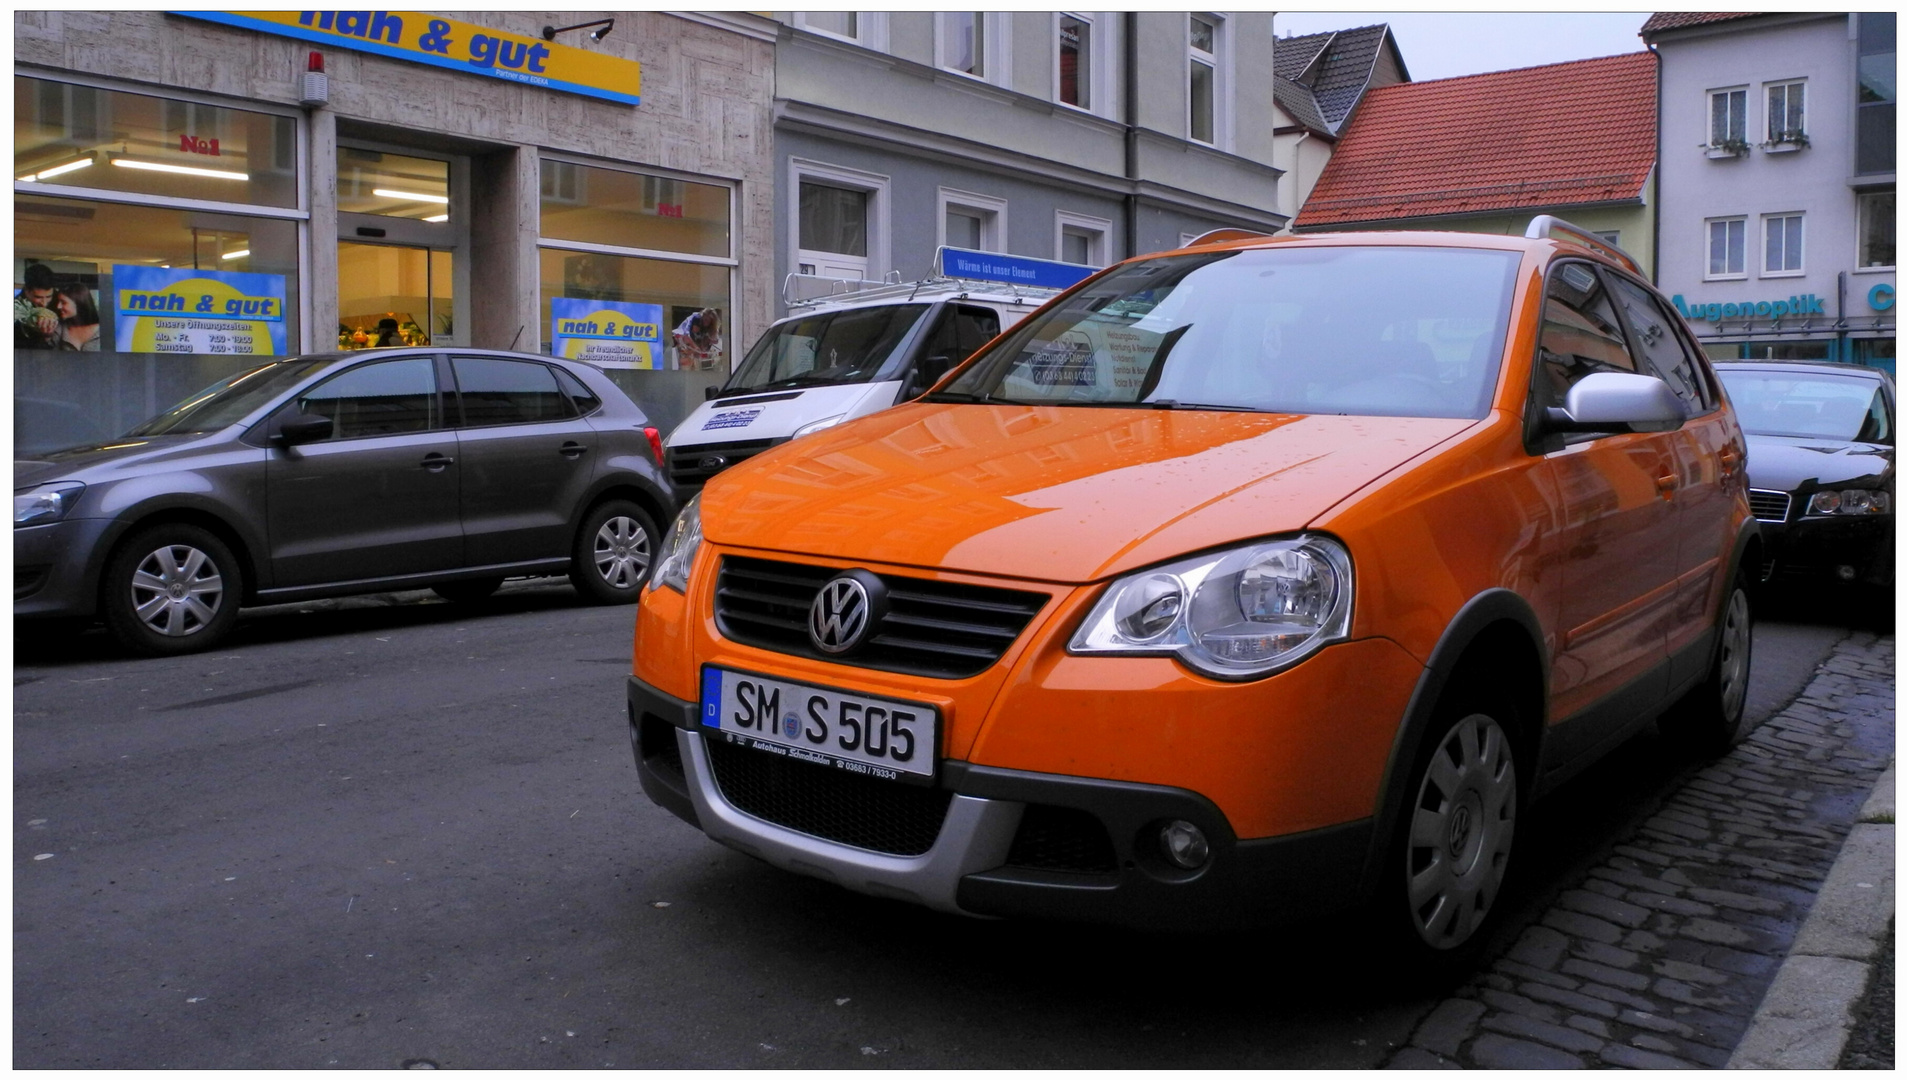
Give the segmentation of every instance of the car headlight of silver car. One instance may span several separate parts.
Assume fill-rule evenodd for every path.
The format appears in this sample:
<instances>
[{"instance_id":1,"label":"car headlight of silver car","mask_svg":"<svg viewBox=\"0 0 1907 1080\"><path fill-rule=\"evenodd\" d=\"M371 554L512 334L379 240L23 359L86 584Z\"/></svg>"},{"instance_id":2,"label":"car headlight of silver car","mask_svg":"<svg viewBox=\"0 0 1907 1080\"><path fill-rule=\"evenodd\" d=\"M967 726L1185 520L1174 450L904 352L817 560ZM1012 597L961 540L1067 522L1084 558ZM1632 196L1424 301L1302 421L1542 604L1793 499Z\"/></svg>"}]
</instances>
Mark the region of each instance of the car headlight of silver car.
<instances>
[{"instance_id":1,"label":"car headlight of silver car","mask_svg":"<svg viewBox=\"0 0 1907 1080\"><path fill-rule=\"evenodd\" d=\"M1891 513L1891 499L1887 492L1868 489L1855 489L1817 491L1810 499L1806 515L1859 516Z\"/></svg>"},{"instance_id":2,"label":"car headlight of silver car","mask_svg":"<svg viewBox=\"0 0 1907 1080\"><path fill-rule=\"evenodd\" d=\"M690 569L702 539L698 494L689 501L667 531L660 544L661 556L652 578L658 586L665 586L685 594Z\"/></svg>"},{"instance_id":3,"label":"car headlight of silver car","mask_svg":"<svg viewBox=\"0 0 1907 1080\"><path fill-rule=\"evenodd\" d=\"M64 519L77 502L85 486L79 482L47 483L14 495L14 515L16 527L45 524Z\"/></svg>"},{"instance_id":4,"label":"car headlight of silver car","mask_svg":"<svg viewBox=\"0 0 1907 1080\"><path fill-rule=\"evenodd\" d=\"M1067 647L1072 654L1172 655L1197 672L1222 680L1247 680L1265 676L1295 664L1327 644L1349 635L1354 581L1349 554L1339 542L1324 536L1305 535L1261 542L1173 562L1120 578L1102 596Z\"/></svg>"}]
</instances>

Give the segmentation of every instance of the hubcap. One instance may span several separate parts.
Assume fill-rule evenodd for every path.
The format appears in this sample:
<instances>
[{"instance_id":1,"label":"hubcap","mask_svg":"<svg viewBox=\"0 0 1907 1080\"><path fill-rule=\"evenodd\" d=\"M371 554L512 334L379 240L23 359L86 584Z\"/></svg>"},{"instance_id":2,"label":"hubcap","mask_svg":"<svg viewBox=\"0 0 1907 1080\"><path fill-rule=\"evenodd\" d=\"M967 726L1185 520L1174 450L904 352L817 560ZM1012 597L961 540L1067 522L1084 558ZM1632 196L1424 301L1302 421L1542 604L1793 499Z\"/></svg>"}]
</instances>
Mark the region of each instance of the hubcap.
<instances>
[{"instance_id":1,"label":"hubcap","mask_svg":"<svg viewBox=\"0 0 1907 1080\"><path fill-rule=\"evenodd\" d=\"M594 563L603 580L615 589L634 589L644 581L652 559L648 535L634 519L617 515L605 521L594 538Z\"/></svg>"},{"instance_id":2,"label":"hubcap","mask_svg":"<svg viewBox=\"0 0 1907 1080\"><path fill-rule=\"evenodd\" d=\"M220 608L224 590L221 576L215 563L202 550L182 544L165 546L148 554L137 566L131 582L131 601L137 618L155 633L170 637L183 637L200 631L214 619Z\"/></svg>"},{"instance_id":3,"label":"hubcap","mask_svg":"<svg viewBox=\"0 0 1907 1080\"><path fill-rule=\"evenodd\" d=\"M1516 781L1509 743L1501 727L1487 715L1473 714L1459 721L1446 735L1434 754L1411 807L1410 832L1405 852L1406 893L1415 929L1426 943L1438 949L1454 948L1470 938L1489 912L1501 889L1514 832Z\"/></svg>"},{"instance_id":4,"label":"hubcap","mask_svg":"<svg viewBox=\"0 0 1907 1080\"><path fill-rule=\"evenodd\" d=\"M1744 589L1736 588L1731 593L1724 622L1719 662L1720 700L1724 718L1731 723L1741 714L1749 669L1752 633L1749 603Z\"/></svg>"}]
</instances>

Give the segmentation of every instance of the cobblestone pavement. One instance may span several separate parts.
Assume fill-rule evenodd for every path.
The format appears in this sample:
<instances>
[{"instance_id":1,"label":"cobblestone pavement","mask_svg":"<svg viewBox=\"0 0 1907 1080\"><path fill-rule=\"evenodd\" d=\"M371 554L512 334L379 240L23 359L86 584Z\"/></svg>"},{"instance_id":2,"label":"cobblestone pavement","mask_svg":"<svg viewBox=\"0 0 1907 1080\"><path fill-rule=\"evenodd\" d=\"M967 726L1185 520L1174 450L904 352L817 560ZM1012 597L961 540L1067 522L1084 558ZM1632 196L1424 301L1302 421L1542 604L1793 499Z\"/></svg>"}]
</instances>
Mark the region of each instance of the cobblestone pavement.
<instances>
[{"instance_id":1,"label":"cobblestone pavement","mask_svg":"<svg viewBox=\"0 0 1907 1080\"><path fill-rule=\"evenodd\" d=\"M1725 756L1699 771L1518 937L1511 948L1430 1012L1388 1068L1724 1067L1792 942L1862 805L1893 751L1894 639L1861 632L1840 643L1797 699L1754 730Z\"/></svg>"}]
</instances>

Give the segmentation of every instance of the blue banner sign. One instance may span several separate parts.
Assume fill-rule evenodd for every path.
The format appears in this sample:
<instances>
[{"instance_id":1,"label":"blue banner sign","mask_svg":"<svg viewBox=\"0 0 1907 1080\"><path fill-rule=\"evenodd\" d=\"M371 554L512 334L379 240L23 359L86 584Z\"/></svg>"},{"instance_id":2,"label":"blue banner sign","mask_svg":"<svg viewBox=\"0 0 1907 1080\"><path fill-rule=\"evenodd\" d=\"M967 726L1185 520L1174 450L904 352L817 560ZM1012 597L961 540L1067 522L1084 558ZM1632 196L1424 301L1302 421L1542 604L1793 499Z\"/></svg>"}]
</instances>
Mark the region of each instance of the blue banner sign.
<instances>
[{"instance_id":1,"label":"blue banner sign","mask_svg":"<svg viewBox=\"0 0 1907 1080\"><path fill-rule=\"evenodd\" d=\"M1096 272L1096 268L1050 260L946 247L939 249L939 269L942 276L1055 289L1068 288Z\"/></svg>"},{"instance_id":2,"label":"blue banner sign","mask_svg":"<svg viewBox=\"0 0 1907 1080\"><path fill-rule=\"evenodd\" d=\"M606 367L653 370L663 368L663 309L661 305L571 298L551 298L551 341L553 355L585 361Z\"/></svg>"},{"instance_id":3,"label":"blue banner sign","mask_svg":"<svg viewBox=\"0 0 1907 1080\"><path fill-rule=\"evenodd\" d=\"M285 312L287 279L282 275L114 264L113 269L115 333L119 351L198 354L283 355L287 352Z\"/></svg>"}]
</instances>

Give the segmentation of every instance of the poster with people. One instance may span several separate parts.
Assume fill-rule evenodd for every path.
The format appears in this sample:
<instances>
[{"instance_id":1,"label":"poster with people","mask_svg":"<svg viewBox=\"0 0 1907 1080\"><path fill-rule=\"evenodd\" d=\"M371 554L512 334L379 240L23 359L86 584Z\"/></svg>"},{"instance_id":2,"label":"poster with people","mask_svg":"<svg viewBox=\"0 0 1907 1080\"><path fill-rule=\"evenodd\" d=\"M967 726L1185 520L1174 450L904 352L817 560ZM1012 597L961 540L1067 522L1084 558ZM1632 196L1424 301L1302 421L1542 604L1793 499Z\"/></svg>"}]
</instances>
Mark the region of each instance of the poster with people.
<instances>
[{"instance_id":1,"label":"poster with people","mask_svg":"<svg viewBox=\"0 0 1907 1080\"><path fill-rule=\"evenodd\" d=\"M581 360L609 368L656 370L664 368L661 334L663 314L662 305L567 297L551 299L551 351L556 356Z\"/></svg>"},{"instance_id":2,"label":"poster with people","mask_svg":"<svg viewBox=\"0 0 1907 1080\"><path fill-rule=\"evenodd\" d=\"M115 334L120 349L125 352L254 355L284 355L287 351L285 275L114 264Z\"/></svg>"},{"instance_id":3,"label":"poster with people","mask_svg":"<svg viewBox=\"0 0 1907 1080\"><path fill-rule=\"evenodd\" d=\"M714 308L689 308L675 307L670 314L676 324L671 336L677 366L684 370L712 370L721 363L723 347L720 312Z\"/></svg>"},{"instance_id":4,"label":"poster with people","mask_svg":"<svg viewBox=\"0 0 1907 1080\"><path fill-rule=\"evenodd\" d=\"M96 297L97 274L60 273L44 262L27 260L15 293L14 348L95 352L102 350L101 323Z\"/></svg>"}]
</instances>

